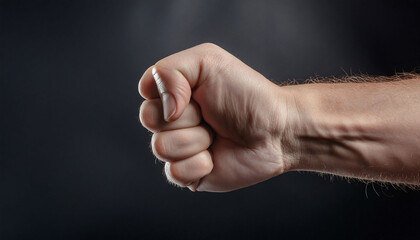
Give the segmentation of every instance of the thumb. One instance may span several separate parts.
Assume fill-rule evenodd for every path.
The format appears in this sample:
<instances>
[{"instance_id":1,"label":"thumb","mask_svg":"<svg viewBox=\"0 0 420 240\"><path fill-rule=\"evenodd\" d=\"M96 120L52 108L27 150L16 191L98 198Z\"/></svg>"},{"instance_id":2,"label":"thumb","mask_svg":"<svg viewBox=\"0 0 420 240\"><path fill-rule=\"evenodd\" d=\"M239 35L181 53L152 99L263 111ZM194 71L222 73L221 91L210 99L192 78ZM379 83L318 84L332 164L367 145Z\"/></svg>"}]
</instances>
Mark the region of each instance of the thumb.
<instances>
[{"instance_id":1,"label":"thumb","mask_svg":"<svg viewBox=\"0 0 420 240\"><path fill-rule=\"evenodd\" d=\"M160 66L155 65L152 69L152 74L156 84L157 89L163 105L163 113L165 121L169 122L178 119L182 114L186 106L189 102L191 97L191 87L189 83L185 78L181 72L174 69L167 68Z\"/></svg>"},{"instance_id":2,"label":"thumb","mask_svg":"<svg viewBox=\"0 0 420 240\"><path fill-rule=\"evenodd\" d=\"M164 120L168 122L177 120L183 113L190 100L193 89L199 86L203 80L208 78L206 68L215 64L205 64L210 60L209 55L216 55L222 49L213 44L205 43L171 55L159 61L153 66L147 70L140 80L139 85L140 94L147 99L161 97L163 105Z\"/></svg>"}]
</instances>

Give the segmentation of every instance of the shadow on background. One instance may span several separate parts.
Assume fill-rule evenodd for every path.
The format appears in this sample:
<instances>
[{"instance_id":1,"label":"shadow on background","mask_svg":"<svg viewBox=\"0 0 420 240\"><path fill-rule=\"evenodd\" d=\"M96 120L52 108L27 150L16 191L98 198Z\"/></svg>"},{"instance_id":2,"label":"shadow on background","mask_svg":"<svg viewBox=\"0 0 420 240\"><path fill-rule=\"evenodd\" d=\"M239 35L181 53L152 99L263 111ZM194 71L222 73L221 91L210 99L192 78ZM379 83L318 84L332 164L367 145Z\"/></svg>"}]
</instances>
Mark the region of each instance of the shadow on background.
<instances>
[{"instance_id":1,"label":"shadow on background","mask_svg":"<svg viewBox=\"0 0 420 240\"><path fill-rule=\"evenodd\" d=\"M192 1L65 1L0 1L0 12L0 231L0 239L144 239L221 239L298 238L419 239L420 193L376 186L379 197L370 185L333 181L308 173L288 173L252 187L225 194L194 193L169 186L162 175L162 165L155 160L149 148L150 135L138 122L138 107L142 101L137 92L137 82L145 69L163 57L203 42L215 42L273 81L280 82L295 78L302 80L311 76L340 76L353 73L385 75L412 70L420 65L419 8L414 1L265 1Z\"/></svg>"}]
</instances>

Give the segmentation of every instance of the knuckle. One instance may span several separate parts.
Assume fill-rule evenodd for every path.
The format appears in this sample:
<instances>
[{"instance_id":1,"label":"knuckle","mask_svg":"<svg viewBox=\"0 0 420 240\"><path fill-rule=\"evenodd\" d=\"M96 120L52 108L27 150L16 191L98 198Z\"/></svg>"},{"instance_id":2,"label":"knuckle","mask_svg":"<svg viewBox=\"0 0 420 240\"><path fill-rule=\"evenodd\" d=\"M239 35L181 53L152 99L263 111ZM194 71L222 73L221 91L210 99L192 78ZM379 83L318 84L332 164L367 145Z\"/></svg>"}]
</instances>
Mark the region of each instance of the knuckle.
<instances>
[{"instance_id":1,"label":"knuckle","mask_svg":"<svg viewBox=\"0 0 420 240\"><path fill-rule=\"evenodd\" d=\"M176 164L170 164L169 167L170 174L173 179L173 180L178 181L182 180L182 173L181 175L177 167L176 168Z\"/></svg>"},{"instance_id":2,"label":"knuckle","mask_svg":"<svg viewBox=\"0 0 420 240\"><path fill-rule=\"evenodd\" d=\"M167 156L167 152L166 148L165 143L161 134L159 133L155 133L152 137L151 143L153 152L156 157L162 160L163 159Z\"/></svg>"},{"instance_id":3,"label":"knuckle","mask_svg":"<svg viewBox=\"0 0 420 240\"><path fill-rule=\"evenodd\" d=\"M185 147L191 143L191 137L189 133L183 131L179 131L176 136L176 148L181 148Z\"/></svg>"},{"instance_id":4,"label":"knuckle","mask_svg":"<svg viewBox=\"0 0 420 240\"><path fill-rule=\"evenodd\" d=\"M181 186L185 186L187 180L181 170L177 165L178 164L174 164L170 163L168 168L169 174L172 181Z\"/></svg>"},{"instance_id":5,"label":"knuckle","mask_svg":"<svg viewBox=\"0 0 420 240\"><path fill-rule=\"evenodd\" d=\"M157 120L155 116L156 115L155 110L151 102L149 101L144 101L141 105L139 113L139 119L143 126L152 131L154 131L156 128L156 122Z\"/></svg>"},{"instance_id":6,"label":"knuckle","mask_svg":"<svg viewBox=\"0 0 420 240\"><path fill-rule=\"evenodd\" d=\"M155 68L158 69L162 69L167 67L165 67L168 63L168 58L169 60L171 56L168 56L164 58L157 61L154 65Z\"/></svg>"},{"instance_id":7,"label":"knuckle","mask_svg":"<svg viewBox=\"0 0 420 240\"><path fill-rule=\"evenodd\" d=\"M217 45L213 43L209 42L204 42L206 43L202 43L201 46L205 48L214 49L219 49L222 48Z\"/></svg>"},{"instance_id":8,"label":"knuckle","mask_svg":"<svg viewBox=\"0 0 420 240\"><path fill-rule=\"evenodd\" d=\"M213 167L213 162L209 158L209 154L207 153L202 153L200 159L199 158L200 163L199 167L200 167L204 174L206 174L210 173Z\"/></svg>"},{"instance_id":9,"label":"knuckle","mask_svg":"<svg viewBox=\"0 0 420 240\"><path fill-rule=\"evenodd\" d=\"M230 57L229 59L230 54L228 54L228 52L222 48L214 44L204 45L203 50L202 61L204 65L209 66L221 67L225 65L229 62Z\"/></svg>"}]
</instances>

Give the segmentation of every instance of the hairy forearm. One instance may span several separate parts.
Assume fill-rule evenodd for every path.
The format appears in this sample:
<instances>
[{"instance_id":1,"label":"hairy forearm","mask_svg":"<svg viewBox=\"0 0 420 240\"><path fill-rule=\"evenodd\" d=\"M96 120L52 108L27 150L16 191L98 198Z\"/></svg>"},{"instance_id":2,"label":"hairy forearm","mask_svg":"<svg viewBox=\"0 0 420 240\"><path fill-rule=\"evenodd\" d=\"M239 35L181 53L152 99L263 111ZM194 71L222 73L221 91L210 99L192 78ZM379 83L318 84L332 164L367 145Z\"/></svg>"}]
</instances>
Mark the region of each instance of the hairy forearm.
<instances>
[{"instance_id":1,"label":"hairy forearm","mask_svg":"<svg viewBox=\"0 0 420 240\"><path fill-rule=\"evenodd\" d=\"M284 155L290 163L288 170L303 170L324 172L344 176L373 180L401 183L420 184L420 78L415 78L398 81L369 83L328 83L299 85L280 88L282 92L286 92L292 99L293 106L289 107L288 126L287 138L284 150Z\"/></svg>"}]
</instances>

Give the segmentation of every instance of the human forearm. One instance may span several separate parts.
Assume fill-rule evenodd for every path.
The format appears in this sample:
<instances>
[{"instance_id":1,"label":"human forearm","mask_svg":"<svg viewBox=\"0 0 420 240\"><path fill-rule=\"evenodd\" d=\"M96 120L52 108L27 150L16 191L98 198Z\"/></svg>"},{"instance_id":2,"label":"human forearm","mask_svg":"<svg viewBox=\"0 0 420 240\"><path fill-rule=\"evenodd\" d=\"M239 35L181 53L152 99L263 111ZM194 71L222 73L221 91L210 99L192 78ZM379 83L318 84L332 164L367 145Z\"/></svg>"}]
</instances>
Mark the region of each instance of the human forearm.
<instances>
[{"instance_id":1,"label":"human forearm","mask_svg":"<svg viewBox=\"0 0 420 240\"><path fill-rule=\"evenodd\" d=\"M402 75L412 78L403 81L372 83L313 84L279 87L229 53L214 44L205 43L169 56L159 61L144 73L139 83L139 92L146 99L142 104L139 118L145 127L154 132L151 143L152 149L157 158L165 162L165 173L169 181L179 186L187 187L194 191L226 192L253 185L287 171L296 170L317 171L373 180L420 184L420 75ZM379 80L372 78L363 78L363 81Z\"/></svg>"},{"instance_id":2,"label":"human forearm","mask_svg":"<svg viewBox=\"0 0 420 240\"><path fill-rule=\"evenodd\" d=\"M290 111L293 116L288 118L295 123L290 124L288 136L290 140L285 149L285 156L289 158L291 163L290 170L303 170L325 172L345 176L374 180L420 184L420 79L411 79L402 81L374 83L358 83L312 84L282 87L282 91L287 91L294 100L294 106L298 111Z\"/></svg>"}]
</instances>

